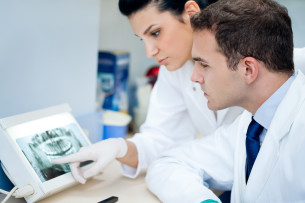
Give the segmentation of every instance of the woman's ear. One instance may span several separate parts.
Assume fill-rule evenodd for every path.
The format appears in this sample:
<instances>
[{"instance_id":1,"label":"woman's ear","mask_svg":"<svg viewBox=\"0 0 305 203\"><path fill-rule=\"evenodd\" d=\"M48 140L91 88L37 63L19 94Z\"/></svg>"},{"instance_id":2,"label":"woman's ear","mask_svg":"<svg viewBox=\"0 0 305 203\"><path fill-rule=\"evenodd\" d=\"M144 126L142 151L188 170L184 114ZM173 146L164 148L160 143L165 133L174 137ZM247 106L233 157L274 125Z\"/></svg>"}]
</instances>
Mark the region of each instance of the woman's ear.
<instances>
[{"instance_id":1,"label":"woman's ear","mask_svg":"<svg viewBox=\"0 0 305 203\"><path fill-rule=\"evenodd\" d=\"M192 0L190 0L186 2L184 8L185 12L190 16L194 15L195 13L200 12L200 8L198 4L194 1Z\"/></svg>"},{"instance_id":2,"label":"woman's ear","mask_svg":"<svg viewBox=\"0 0 305 203\"><path fill-rule=\"evenodd\" d=\"M245 58L241 60L239 64L239 68L241 72L242 76L245 80L247 84L251 84L252 83L257 79L259 72L259 64L257 60L255 58L251 57L245 57Z\"/></svg>"}]
</instances>

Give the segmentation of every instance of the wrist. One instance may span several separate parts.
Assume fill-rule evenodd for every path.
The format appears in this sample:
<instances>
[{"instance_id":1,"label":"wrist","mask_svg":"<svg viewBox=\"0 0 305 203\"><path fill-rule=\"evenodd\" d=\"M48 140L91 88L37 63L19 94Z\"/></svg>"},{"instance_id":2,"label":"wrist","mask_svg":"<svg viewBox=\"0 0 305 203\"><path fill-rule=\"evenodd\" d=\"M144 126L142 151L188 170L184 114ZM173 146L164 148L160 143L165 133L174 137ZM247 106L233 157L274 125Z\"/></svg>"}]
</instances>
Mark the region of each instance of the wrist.
<instances>
[{"instance_id":1,"label":"wrist","mask_svg":"<svg viewBox=\"0 0 305 203\"><path fill-rule=\"evenodd\" d=\"M127 144L127 152L125 156L121 158L117 158L117 160L123 164L127 165L133 168L137 168L138 166L138 153L136 145L132 142L128 140L125 140L125 141Z\"/></svg>"},{"instance_id":2,"label":"wrist","mask_svg":"<svg viewBox=\"0 0 305 203\"><path fill-rule=\"evenodd\" d=\"M126 155L128 150L128 146L125 140L126 139L121 138L117 138L117 141L119 145L119 149L118 153L116 157L118 158L122 158Z\"/></svg>"}]
</instances>

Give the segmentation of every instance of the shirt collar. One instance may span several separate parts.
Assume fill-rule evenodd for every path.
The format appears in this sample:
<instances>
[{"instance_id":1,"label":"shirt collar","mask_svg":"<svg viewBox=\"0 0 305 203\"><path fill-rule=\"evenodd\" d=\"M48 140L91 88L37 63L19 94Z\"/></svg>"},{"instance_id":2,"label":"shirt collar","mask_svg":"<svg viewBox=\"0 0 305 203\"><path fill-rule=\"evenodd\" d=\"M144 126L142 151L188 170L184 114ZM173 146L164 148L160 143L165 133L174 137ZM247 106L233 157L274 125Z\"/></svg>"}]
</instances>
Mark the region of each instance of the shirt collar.
<instances>
[{"instance_id":1,"label":"shirt collar","mask_svg":"<svg viewBox=\"0 0 305 203\"><path fill-rule=\"evenodd\" d=\"M254 115L254 120L256 121L266 129L268 130L272 120L277 108L282 100L286 94L289 88L296 77L296 76L294 73L277 91L273 93L273 95L266 100L259 108Z\"/></svg>"}]
</instances>

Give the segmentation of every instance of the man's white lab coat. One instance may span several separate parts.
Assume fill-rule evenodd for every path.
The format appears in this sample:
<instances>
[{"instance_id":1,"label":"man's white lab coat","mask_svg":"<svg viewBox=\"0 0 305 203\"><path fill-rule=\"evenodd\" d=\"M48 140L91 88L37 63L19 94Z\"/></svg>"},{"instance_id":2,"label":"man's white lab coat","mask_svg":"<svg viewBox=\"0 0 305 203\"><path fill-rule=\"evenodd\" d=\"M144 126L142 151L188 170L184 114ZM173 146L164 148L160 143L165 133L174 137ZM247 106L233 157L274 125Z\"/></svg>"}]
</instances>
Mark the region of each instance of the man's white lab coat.
<instances>
[{"instance_id":1,"label":"man's white lab coat","mask_svg":"<svg viewBox=\"0 0 305 203\"><path fill-rule=\"evenodd\" d=\"M248 202L274 202L278 203L283 202L305 202L305 99L305 78L302 72L297 72L296 78L278 107L261 147L260 151L253 167L247 185L245 180L246 152L245 144L246 132L251 119L252 114L246 111L235 120L233 124L219 128L212 136L208 136L200 140L193 141L181 147L173 149L163 155L155 162L152 165L148 172L146 181L150 190L158 196L162 202L169 203L200 202L206 199L220 200L206 187L211 187L222 190L226 190L232 187L231 203Z\"/></svg>"},{"instance_id":2,"label":"man's white lab coat","mask_svg":"<svg viewBox=\"0 0 305 203\"><path fill-rule=\"evenodd\" d=\"M154 87L150 98L150 102L147 117L145 122L140 129L140 133L136 134L130 141L134 142L138 151L138 158L139 162L137 169L132 168L122 164L123 175L134 178L142 171L145 171L152 161L162 152L170 148L194 139L199 134L204 135L208 135L215 131L220 126L232 123L237 116L243 111L240 107L235 107L215 112L208 109L207 104L207 100L204 96L199 85L190 80L193 69L193 63L189 61L183 67L178 70L170 73L164 66L160 68L158 79ZM293 50L296 70L302 68L305 73L305 48L298 48Z\"/></svg>"}]
</instances>

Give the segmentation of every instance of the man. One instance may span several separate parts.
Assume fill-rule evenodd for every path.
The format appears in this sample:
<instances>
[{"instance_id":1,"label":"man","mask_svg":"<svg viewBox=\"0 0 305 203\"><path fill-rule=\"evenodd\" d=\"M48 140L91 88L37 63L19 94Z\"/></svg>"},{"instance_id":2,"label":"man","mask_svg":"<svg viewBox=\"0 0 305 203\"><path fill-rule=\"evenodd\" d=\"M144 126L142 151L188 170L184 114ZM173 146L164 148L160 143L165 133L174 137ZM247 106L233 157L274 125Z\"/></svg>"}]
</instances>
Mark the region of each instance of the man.
<instances>
[{"instance_id":1,"label":"man","mask_svg":"<svg viewBox=\"0 0 305 203\"><path fill-rule=\"evenodd\" d=\"M303 202L305 198L305 163L304 159L305 151L305 78L301 71L294 72L293 53L293 38L290 18L285 8L272 0L220 0L193 17L191 22L194 32L194 39L192 53L196 65L192 75L192 80L200 84L205 96L208 100L208 107L213 110L218 110L232 106L241 106L247 110L231 124L220 128L212 135L164 153L149 169L146 179L149 189L158 196L162 202L212 202L220 200L208 188L213 188L221 190L228 190L232 189L231 202Z\"/></svg>"}]
</instances>

